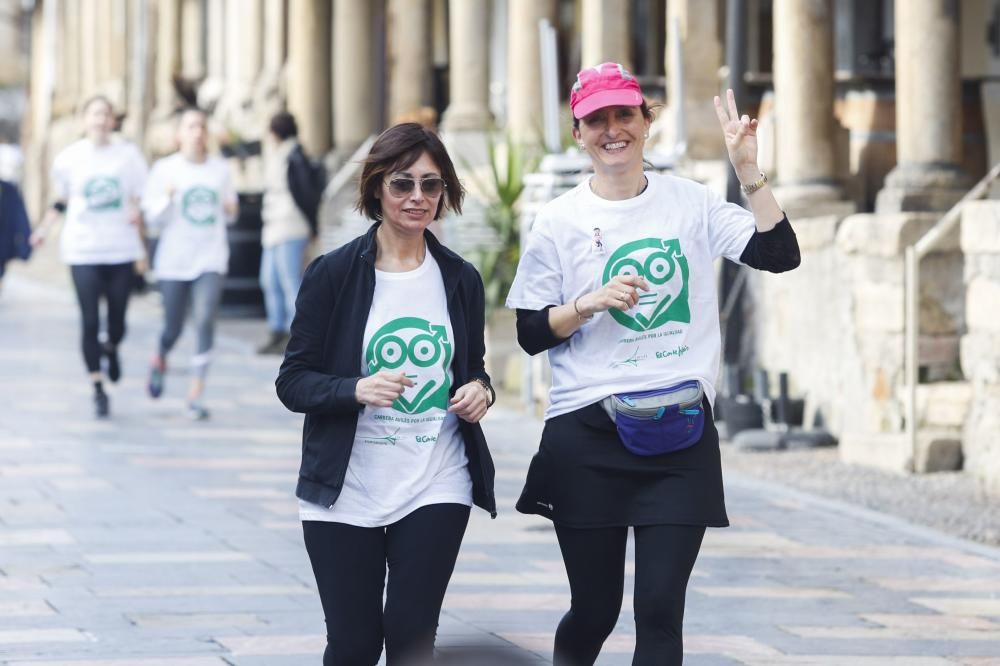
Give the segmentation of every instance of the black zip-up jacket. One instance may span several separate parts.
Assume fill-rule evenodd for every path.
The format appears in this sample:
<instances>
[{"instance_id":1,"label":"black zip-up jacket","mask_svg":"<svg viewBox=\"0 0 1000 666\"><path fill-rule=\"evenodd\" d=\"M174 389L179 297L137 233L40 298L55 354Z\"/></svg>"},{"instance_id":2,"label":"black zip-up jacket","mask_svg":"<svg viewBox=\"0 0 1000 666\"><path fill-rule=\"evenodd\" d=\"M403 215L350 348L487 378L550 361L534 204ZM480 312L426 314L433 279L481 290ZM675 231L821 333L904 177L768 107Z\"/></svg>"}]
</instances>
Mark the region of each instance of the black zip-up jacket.
<instances>
[{"instance_id":1,"label":"black zip-up jacket","mask_svg":"<svg viewBox=\"0 0 1000 666\"><path fill-rule=\"evenodd\" d=\"M305 272L296 303L296 311L285 356L276 380L277 396L289 410L305 414L301 464L296 494L299 499L331 508L341 492L355 437L358 415L364 406L356 401L355 390L362 364L363 337L375 290L376 222L366 234L313 261ZM491 381L484 368L485 299L483 283L476 268L442 245L430 232L424 232L427 248L438 264L442 273L454 338L452 396L457 388L475 379ZM495 469L481 426L459 419L459 429L463 438L472 482L474 503L496 517L494 486Z\"/></svg>"}]
</instances>

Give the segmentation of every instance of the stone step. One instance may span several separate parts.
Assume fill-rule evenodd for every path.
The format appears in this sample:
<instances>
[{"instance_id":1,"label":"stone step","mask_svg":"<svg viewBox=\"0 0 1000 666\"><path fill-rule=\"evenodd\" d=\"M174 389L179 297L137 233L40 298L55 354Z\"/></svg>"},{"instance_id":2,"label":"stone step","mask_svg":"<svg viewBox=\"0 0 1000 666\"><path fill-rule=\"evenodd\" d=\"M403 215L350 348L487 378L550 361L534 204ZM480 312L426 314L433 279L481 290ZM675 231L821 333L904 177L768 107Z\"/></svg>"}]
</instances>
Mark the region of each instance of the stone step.
<instances>
[{"instance_id":1,"label":"stone step","mask_svg":"<svg viewBox=\"0 0 1000 666\"><path fill-rule=\"evenodd\" d=\"M922 384L917 385L916 397L917 422L921 428L952 428L961 429L964 425L972 399L972 391L971 384L966 381L950 381Z\"/></svg>"},{"instance_id":2,"label":"stone step","mask_svg":"<svg viewBox=\"0 0 1000 666\"><path fill-rule=\"evenodd\" d=\"M862 465L899 473L917 472L923 473L958 470L962 465L962 447L961 430L957 428L923 428L917 434L917 445L915 455L905 433L880 433L876 434L850 433L842 435L840 442L840 458L845 463Z\"/></svg>"}]
</instances>

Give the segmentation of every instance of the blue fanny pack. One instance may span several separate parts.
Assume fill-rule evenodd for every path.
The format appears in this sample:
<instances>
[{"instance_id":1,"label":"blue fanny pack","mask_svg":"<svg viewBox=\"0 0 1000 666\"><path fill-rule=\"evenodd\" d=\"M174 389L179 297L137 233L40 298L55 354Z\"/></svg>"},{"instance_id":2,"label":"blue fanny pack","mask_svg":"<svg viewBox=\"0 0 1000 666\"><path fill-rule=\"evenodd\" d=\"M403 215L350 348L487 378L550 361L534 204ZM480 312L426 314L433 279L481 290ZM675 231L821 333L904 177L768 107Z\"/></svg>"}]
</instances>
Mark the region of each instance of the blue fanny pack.
<instances>
[{"instance_id":1,"label":"blue fanny pack","mask_svg":"<svg viewBox=\"0 0 1000 666\"><path fill-rule=\"evenodd\" d=\"M664 388L639 392L614 394L603 400L601 406L616 425L620 437L626 449L636 455L649 456L678 451L692 446L701 439L704 428L703 388L696 379Z\"/></svg>"}]
</instances>

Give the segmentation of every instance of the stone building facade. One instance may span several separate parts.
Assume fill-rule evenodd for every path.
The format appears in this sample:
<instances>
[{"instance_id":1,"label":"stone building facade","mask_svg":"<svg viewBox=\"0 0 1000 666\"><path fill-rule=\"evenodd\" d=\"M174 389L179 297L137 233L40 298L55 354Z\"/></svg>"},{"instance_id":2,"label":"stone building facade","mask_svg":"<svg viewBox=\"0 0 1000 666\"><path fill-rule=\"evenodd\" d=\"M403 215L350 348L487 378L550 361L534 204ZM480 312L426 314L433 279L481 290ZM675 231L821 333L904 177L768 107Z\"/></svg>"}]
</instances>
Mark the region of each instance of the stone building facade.
<instances>
[{"instance_id":1,"label":"stone building facade","mask_svg":"<svg viewBox=\"0 0 1000 666\"><path fill-rule=\"evenodd\" d=\"M804 255L801 269L779 279L753 277L756 362L767 369L789 372L798 393L807 397L839 440L842 459L902 471L930 471L963 466L1000 490L1000 385L996 306L1000 303L1000 267L992 241L1000 214L1000 201L988 200L965 206L957 226L919 262L918 326L915 377L906 376L904 255L1000 158L996 80L1000 71L1000 2L929 0L859 3L818 0L773 0L773 86L764 95L773 131L773 169L779 198L795 223ZM915 411L908 416L906 386L917 381Z\"/></svg>"},{"instance_id":2,"label":"stone building facade","mask_svg":"<svg viewBox=\"0 0 1000 666\"><path fill-rule=\"evenodd\" d=\"M747 5L747 112L761 115L761 157L800 236L803 267L783 277L754 276L750 281L748 357L754 365L791 374L792 386L840 439L843 458L906 471L961 464L1000 485L1000 324L995 312L1000 300L1000 201L990 200L965 207L959 228L920 262L917 450L906 439L903 254L1000 156L1000 0L740 0ZM724 173L723 148L710 98L722 87L726 0L34 0L31 16L30 102L24 128L29 161L28 196L37 209L44 200L44 174L51 155L76 135L75 106L90 93L105 93L126 115L123 130L156 154L170 145L170 115L185 96L212 110L215 127L241 139L259 138L270 113L283 106L297 115L307 149L342 160L371 135L397 119L439 120L456 151L475 153L487 131L499 126L520 143L539 144L545 112L539 21L545 18L557 31L558 91L562 101L577 68L610 59L622 60L637 73L649 94L664 101L654 138L681 170L716 183Z\"/></svg>"}]
</instances>

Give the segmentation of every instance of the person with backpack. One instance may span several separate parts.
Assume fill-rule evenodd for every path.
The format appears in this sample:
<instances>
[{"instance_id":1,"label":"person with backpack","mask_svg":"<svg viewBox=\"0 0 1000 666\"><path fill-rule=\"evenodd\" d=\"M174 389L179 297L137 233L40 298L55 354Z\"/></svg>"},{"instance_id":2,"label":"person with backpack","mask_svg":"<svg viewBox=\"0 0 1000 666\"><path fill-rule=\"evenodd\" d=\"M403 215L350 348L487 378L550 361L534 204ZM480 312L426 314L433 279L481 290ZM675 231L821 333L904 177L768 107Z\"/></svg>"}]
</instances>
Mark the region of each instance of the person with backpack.
<instances>
[{"instance_id":1,"label":"person with backpack","mask_svg":"<svg viewBox=\"0 0 1000 666\"><path fill-rule=\"evenodd\" d=\"M308 158L297 139L297 124L292 114L282 111L273 116L269 125L269 135L273 147L266 163L266 187L263 199L262 254L260 276L270 334L267 340L257 349L260 354L283 354L288 340L291 323L295 313L295 301L301 281L305 251L309 241L317 236L319 207L326 181L324 167Z\"/></svg>"}]
</instances>

